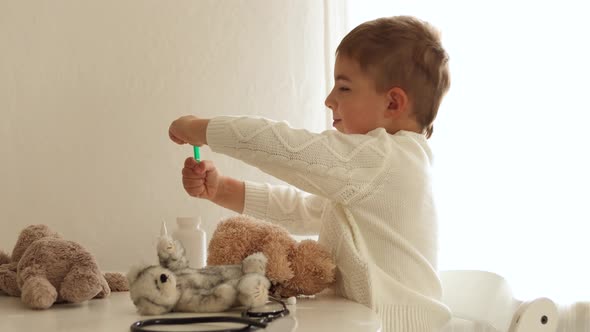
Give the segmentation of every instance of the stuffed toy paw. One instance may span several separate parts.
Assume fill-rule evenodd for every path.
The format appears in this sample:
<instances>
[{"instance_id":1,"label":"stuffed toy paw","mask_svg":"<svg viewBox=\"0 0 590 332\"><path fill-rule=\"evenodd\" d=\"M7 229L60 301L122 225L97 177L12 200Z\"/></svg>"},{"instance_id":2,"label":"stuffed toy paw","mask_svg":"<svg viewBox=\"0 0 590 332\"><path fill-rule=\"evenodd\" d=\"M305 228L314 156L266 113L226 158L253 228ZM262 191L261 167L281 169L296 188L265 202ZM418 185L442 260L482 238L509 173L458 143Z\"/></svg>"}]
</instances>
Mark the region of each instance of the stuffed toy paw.
<instances>
[{"instance_id":1,"label":"stuffed toy paw","mask_svg":"<svg viewBox=\"0 0 590 332\"><path fill-rule=\"evenodd\" d=\"M245 258L240 264L219 266L210 266L199 269L193 269L189 267L182 245L177 241L165 235L160 237L157 247L158 256L160 265L142 266L131 269L127 276L130 286L130 296L139 313L145 315L160 315L171 311L190 312L221 312L238 305L253 307L264 305L268 300L268 291L270 287L270 282L265 276L267 259L262 253L255 253Z\"/></svg>"}]
</instances>

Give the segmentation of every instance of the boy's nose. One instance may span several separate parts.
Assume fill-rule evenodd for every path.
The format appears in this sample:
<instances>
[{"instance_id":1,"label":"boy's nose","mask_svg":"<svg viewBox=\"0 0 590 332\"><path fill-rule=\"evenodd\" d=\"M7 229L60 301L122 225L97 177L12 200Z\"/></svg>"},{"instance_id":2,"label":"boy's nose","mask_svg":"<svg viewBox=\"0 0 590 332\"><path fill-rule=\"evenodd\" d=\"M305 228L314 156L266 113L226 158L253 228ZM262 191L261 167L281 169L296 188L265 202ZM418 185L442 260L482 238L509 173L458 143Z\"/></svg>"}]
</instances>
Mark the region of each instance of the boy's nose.
<instances>
[{"instance_id":1,"label":"boy's nose","mask_svg":"<svg viewBox=\"0 0 590 332\"><path fill-rule=\"evenodd\" d=\"M330 109L333 110L334 110L334 105L335 105L332 99L331 98L331 94L327 96L325 100L325 106Z\"/></svg>"}]
</instances>

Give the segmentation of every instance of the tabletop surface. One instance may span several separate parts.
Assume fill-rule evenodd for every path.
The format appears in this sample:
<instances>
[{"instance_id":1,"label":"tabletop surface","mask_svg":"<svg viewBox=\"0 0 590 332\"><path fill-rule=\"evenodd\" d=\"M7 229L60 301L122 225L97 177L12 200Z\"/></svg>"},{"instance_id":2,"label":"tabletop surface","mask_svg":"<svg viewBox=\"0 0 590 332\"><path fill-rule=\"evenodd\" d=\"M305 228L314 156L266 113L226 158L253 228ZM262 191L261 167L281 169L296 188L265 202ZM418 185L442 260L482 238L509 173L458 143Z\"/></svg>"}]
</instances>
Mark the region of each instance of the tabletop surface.
<instances>
[{"instance_id":1,"label":"tabletop surface","mask_svg":"<svg viewBox=\"0 0 590 332\"><path fill-rule=\"evenodd\" d=\"M119 332L130 331L130 325L136 321L164 316L142 316L138 314L127 292L112 293L107 299L95 299L79 304L57 304L47 310L31 310L24 306L19 298L0 295L0 331L5 332L37 331L50 332L56 331L63 332L73 331L80 332ZM331 294L327 293L308 298L298 298L296 305L289 305L290 315L284 318L279 319L270 324L265 331L309 331L376 332L380 330L380 323L376 314L367 307ZM173 331L198 331L201 327L193 325L184 327L166 326L164 330ZM220 315L216 314L170 313L165 315L166 318L205 315ZM239 310L222 313L239 316ZM218 325L207 325L207 329L221 327ZM164 329L150 328L156 331Z\"/></svg>"}]
</instances>

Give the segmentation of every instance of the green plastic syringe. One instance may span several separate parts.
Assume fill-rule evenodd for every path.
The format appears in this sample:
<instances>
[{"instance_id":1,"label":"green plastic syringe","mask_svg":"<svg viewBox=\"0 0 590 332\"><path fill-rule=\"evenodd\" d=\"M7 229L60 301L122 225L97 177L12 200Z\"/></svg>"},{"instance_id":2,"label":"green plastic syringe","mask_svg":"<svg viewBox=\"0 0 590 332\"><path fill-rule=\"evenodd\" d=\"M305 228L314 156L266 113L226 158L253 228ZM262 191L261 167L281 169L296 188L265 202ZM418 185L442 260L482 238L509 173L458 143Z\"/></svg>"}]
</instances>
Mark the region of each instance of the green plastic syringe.
<instances>
[{"instance_id":1,"label":"green plastic syringe","mask_svg":"<svg viewBox=\"0 0 590 332\"><path fill-rule=\"evenodd\" d=\"M194 154L194 159L198 162L200 162L200 148L197 146L193 146Z\"/></svg>"}]
</instances>

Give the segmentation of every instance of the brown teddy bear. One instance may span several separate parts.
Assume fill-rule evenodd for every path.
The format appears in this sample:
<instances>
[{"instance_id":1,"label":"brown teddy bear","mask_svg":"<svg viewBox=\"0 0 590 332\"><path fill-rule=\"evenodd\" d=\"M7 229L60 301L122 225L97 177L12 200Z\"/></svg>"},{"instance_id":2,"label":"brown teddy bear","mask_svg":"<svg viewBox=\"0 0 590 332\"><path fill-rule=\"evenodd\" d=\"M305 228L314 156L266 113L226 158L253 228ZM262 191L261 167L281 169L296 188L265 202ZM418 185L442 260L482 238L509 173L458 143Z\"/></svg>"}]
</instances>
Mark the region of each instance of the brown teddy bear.
<instances>
[{"instance_id":1,"label":"brown teddy bear","mask_svg":"<svg viewBox=\"0 0 590 332\"><path fill-rule=\"evenodd\" d=\"M306 240L299 242L292 238L286 229L280 226L244 215L226 219L219 224L213 234L209 244L207 265L216 265L239 264L245 257L256 252L262 252L268 259L266 275L273 285L271 291L273 295L286 298L299 295L311 295L316 294L328 287L334 281L335 273L335 265L328 251L313 240Z\"/></svg>"},{"instance_id":2,"label":"brown teddy bear","mask_svg":"<svg viewBox=\"0 0 590 332\"><path fill-rule=\"evenodd\" d=\"M101 273L94 257L80 245L74 242L65 240L57 233L51 230L45 225L32 225L24 229L21 233L14 248L11 257L0 251L0 290L12 296L20 296L23 303L33 309L46 309L50 307L56 302L66 302L79 303L97 297L101 298L109 295L111 291L125 291L129 289L125 276L119 273Z\"/></svg>"}]
</instances>

